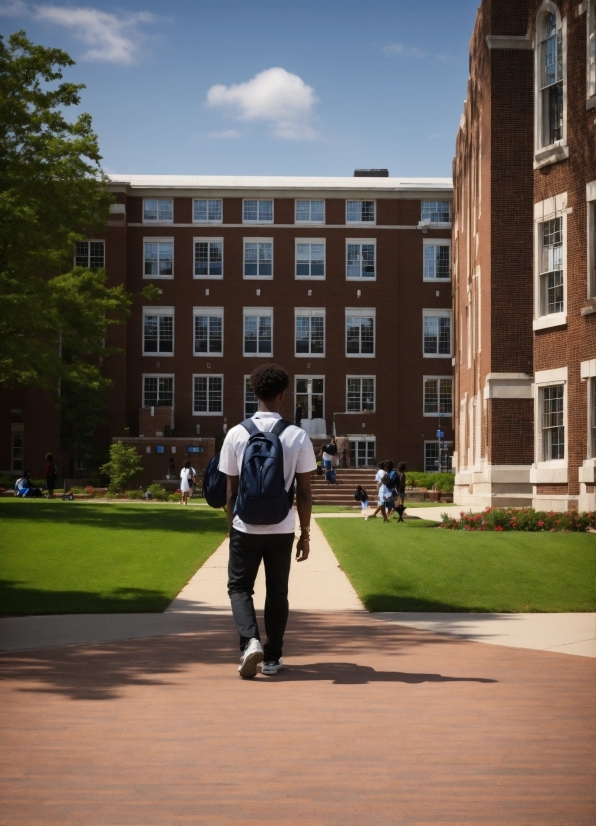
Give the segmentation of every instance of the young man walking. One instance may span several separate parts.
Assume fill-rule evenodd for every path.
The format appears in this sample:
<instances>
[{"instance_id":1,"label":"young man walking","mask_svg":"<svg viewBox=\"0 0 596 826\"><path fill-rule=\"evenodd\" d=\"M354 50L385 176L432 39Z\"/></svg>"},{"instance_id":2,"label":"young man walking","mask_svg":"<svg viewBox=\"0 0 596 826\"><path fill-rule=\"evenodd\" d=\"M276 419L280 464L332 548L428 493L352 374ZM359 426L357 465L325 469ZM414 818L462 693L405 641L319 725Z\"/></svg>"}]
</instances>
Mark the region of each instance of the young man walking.
<instances>
[{"instance_id":1,"label":"young man walking","mask_svg":"<svg viewBox=\"0 0 596 826\"><path fill-rule=\"evenodd\" d=\"M219 470L227 475L227 511L230 536L228 587L234 621L240 638L241 661L238 670L241 677L250 679L256 675L258 663L263 662L262 674L275 675L283 668L282 651L284 634L288 616L288 582L295 531L295 512L292 504L281 522L268 523L265 499L259 505L259 512L264 515L259 523L241 519L237 507L245 451L251 454L250 440L254 439L244 425L238 425L227 433L221 452ZM251 387L259 402L258 412L250 419L257 431L277 434L283 453L283 475L285 491L290 499L292 485L296 480L296 502L300 526L300 538L297 544L296 560L300 562L309 557L310 522L312 506L310 475L316 468L315 454L309 436L298 427L282 421L280 411L289 382L288 373L278 365L266 364L256 368L251 377ZM265 566L266 585L265 618L266 641L262 647L253 601L254 583L262 559Z\"/></svg>"}]
</instances>

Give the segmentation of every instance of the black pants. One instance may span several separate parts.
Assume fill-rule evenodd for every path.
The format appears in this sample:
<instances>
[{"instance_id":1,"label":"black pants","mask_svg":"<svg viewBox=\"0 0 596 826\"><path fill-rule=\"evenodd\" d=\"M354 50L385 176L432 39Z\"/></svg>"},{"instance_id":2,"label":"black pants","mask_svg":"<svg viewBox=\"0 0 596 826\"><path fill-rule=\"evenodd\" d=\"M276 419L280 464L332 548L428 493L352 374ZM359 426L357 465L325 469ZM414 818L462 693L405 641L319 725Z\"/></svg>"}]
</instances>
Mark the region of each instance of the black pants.
<instances>
[{"instance_id":1,"label":"black pants","mask_svg":"<svg viewBox=\"0 0 596 826\"><path fill-rule=\"evenodd\" d=\"M294 534L248 534L232 528L229 546L228 587L234 621L240 638L240 650L244 648L251 638L260 638L253 600L254 584L261 561L264 561L266 582L265 629L267 637L264 647L265 660L277 660L282 656L283 637L288 617L288 585Z\"/></svg>"}]
</instances>

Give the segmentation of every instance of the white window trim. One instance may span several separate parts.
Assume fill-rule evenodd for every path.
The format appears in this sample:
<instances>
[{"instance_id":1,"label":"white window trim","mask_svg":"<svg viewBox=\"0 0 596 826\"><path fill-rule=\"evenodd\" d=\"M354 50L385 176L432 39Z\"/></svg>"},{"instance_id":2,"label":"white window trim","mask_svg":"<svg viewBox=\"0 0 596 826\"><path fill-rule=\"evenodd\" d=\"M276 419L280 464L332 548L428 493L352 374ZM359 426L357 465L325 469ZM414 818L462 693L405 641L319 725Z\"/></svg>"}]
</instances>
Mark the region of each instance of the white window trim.
<instances>
[{"instance_id":1,"label":"white window trim","mask_svg":"<svg viewBox=\"0 0 596 826\"><path fill-rule=\"evenodd\" d=\"M373 379L373 399L374 407L373 411L368 412L377 413L377 394L376 375L352 374L346 374L345 393L345 412L350 415L362 415L363 411L348 411L348 379ZM365 438L358 435L358 439ZM361 391L361 398L362 396L362 389ZM374 439L375 437L370 437Z\"/></svg>"},{"instance_id":2,"label":"white window trim","mask_svg":"<svg viewBox=\"0 0 596 826\"><path fill-rule=\"evenodd\" d=\"M567 214L572 211L567 206L567 191L556 196L534 204L534 310L533 331L565 325L567 320ZM564 310L558 313L542 314L541 269L542 245L542 223L558 217L562 217L562 226L563 242L562 247L563 269L563 296Z\"/></svg>"},{"instance_id":3,"label":"white window trim","mask_svg":"<svg viewBox=\"0 0 596 826\"><path fill-rule=\"evenodd\" d=\"M192 374L192 395L191 399L192 415L195 416L223 416L224 400L224 374L199 373L199 374ZM196 412L194 406L195 382L195 378L205 378L209 379L213 378L217 378L221 379L221 410L217 412L210 411Z\"/></svg>"},{"instance_id":4,"label":"white window trim","mask_svg":"<svg viewBox=\"0 0 596 826\"><path fill-rule=\"evenodd\" d=\"M368 283L375 282L377 279L378 264L377 259L377 238L345 238L345 266L346 280L348 281L362 283ZM348 245L351 244L366 244L374 246L374 263L375 273L373 278L361 276L355 277L348 275Z\"/></svg>"},{"instance_id":5,"label":"white window trim","mask_svg":"<svg viewBox=\"0 0 596 826\"><path fill-rule=\"evenodd\" d=\"M432 439L424 440L424 444L423 463L425 468L424 472L434 472L432 471L426 471L426 444L434 444L439 445L439 444L452 446L451 454L452 458L452 468L453 466L454 443L453 440L444 440ZM448 453L449 456L449 450Z\"/></svg>"},{"instance_id":6,"label":"white window trim","mask_svg":"<svg viewBox=\"0 0 596 826\"><path fill-rule=\"evenodd\" d=\"M297 358L326 358L326 308L302 308L296 307L294 310L294 316L295 320L294 327L294 356ZM321 317L324 319L323 334L323 353L319 354L311 353L298 353L296 350L296 321L298 317Z\"/></svg>"},{"instance_id":7,"label":"white window trim","mask_svg":"<svg viewBox=\"0 0 596 826\"><path fill-rule=\"evenodd\" d=\"M591 109L596 107L596 63L591 72L590 61L590 37L591 33L595 32L596 18L596 0L585 0L582 4L587 12L586 19L587 32L586 43L586 109ZM596 39L596 34L593 35Z\"/></svg>"},{"instance_id":8,"label":"white window trim","mask_svg":"<svg viewBox=\"0 0 596 826\"><path fill-rule=\"evenodd\" d=\"M454 400L453 396L454 382L453 376L447 375L423 375L422 392L422 404L423 416L427 418L446 419L452 419L453 417ZM450 378L452 389L452 412L447 414L443 414L439 417L439 412L433 413L428 413L424 412L425 404L425 382L428 380L445 380ZM440 404L440 397L438 402Z\"/></svg>"},{"instance_id":9,"label":"white window trim","mask_svg":"<svg viewBox=\"0 0 596 826\"><path fill-rule=\"evenodd\" d=\"M449 247L449 272L450 274L448 279L440 278L429 278L425 277L424 257L423 260L423 282L436 284L443 283L451 283L452 277L451 243L451 239L447 238L423 238L423 247L430 246L444 246Z\"/></svg>"},{"instance_id":10,"label":"white window trim","mask_svg":"<svg viewBox=\"0 0 596 826\"><path fill-rule=\"evenodd\" d=\"M23 473L25 466L24 437L24 428L18 431L11 430L10 457L11 472L19 473ZM15 449L15 438L20 438L22 443L21 447L22 453L21 464L21 468L15 468L15 457L14 453Z\"/></svg>"},{"instance_id":11,"label":"white window trim","mask_svg":"<svg viewBox=\"0 0 596 826\"><path fill-rule=\"evenodd\" d=\"M345 200L345 222L347 226L370 227L376 226L377 210L377 203L376 199L370 198L351 198ZM348 203L357 203L357 202L361 203L366 202L372 202L374 205L374 221L354 221L348 220Z\"/></svg>"},{"instance_id":12,"label":"white window trim","mask_svg":"<svg viewBox=\"0 0 596 826\"><path fill-rule=\"evenodd\" d=\"M242 351L243 357L267 359L273 356L274 348L274 307L243 307L242 335ZM244 351L245 343L245 318L248 316L269 316L271 319L271 353L247 353Z\"/></svg>"},{"instance_id":13,"label":"white window trim","mask_svg":"<svg viewBox=\"0 0 596 826\"><path fill-rule=\"evenodd\" d=\"M587 218L587 300L592 300L596 298L596 180L586 184Z\"/></svg>"},{"instance_id":14,"label":"white window trim","mask_svg":"<svg viewBox=\"0 0 596 826\"><path fill-rule=\"evenodd\" d=\"M274 246L274 241L273 237L244 237L242 250L243 252L243 264L242 262L243 279L248 281L273 280L274 276L274 257L275 253ZM259 275L253 276L249 276L245 275L245 267L246 261L245 256L246 248L246 243L271 243L272 254L271 263L272 272L270 276L263 276ZM257 265L258 263L258 254L257 256Z\"/></svg>"},{"instance_id":15,"label":"white window trim","mask_svg":"<svg viewBox=\"0 0 596 826\"><path fill-rule=\"evenodd\" d=\"M160 280L173 280L175 273L175 241L174 237L156 236L148 236L143 238L142 274L143 280L151 280L155 279ZM172 275L145 275L145 243L172 243Z\"/></svg>"},{"instance_id":16,"label":"white window trim","mask_svg":"<svg viewBox=\"0 0 596 826\"><path fill-rule=\"evenodd\" d=\"M174 357L175 353L175 307L156 307L144 306L142 309L143 324L142 331L142 354L144 357L167 358ZM172 316L172 332L173 336L172 343L172 353L152 352L145 352L144 320L146 316Z\"/></svg>"},{"instance_id":17,"label":"white window trim","mask_svg":"<svg viewBox=\"0 0 596 826\"><path fill-rule=\"evenodd\" d=\"M247 403L246 396L246 384L251 378L251 374L244 374L244 378L242 387L243 389L242 405L244 418L247 418L246 403ZM257 411L258 409L258 398L257 400Z\"/></svg>"},{"instance_id":18,"label":"white window trim","mask_svg":"<svg viewBox=\"0 0 596 826\"><path fill-rule=\"evenodd\" d=\"M242 202L242 223L246 225L270 225L274 223L275 209L275 198L244 198ZM246 220L244 217L244 207L245 201L269 202L270 201L272 205L272 216L271 220L259 220L258 218L253 220ZM258 213L258 206L257 211Z\"/></svg>"},{"instance_id":19,"label":"white window trim","mask_svg":"<svg viewBox=\"0 0 596 826\"><path fill-rule=\"evenodd\" d=\"M326 410L325 409L326 383L326 379L325 375L308 373L310 374L295 374L294 379L294 404L297 405L297 401L296 401L298 393L297 388L297 380L301 379L304 380L315 380L319 379L323 380L323 415L319 418L325 419ZM307 416L303 416L303 419L308 420Z\"/></svg>"},{"instance_id":20,"label":"white window trim","mask_svg":"<svg viewBox=\"0 0 596 826\"><path fill-rule=\"evenodd\" d=\"M149 409L145 404L145 378L156 378L158 379L163 378L172 379L172 408L175 408L175 374L167 373L142 373L142 405L143 409Z\"/></svg>"},{"instance_id":21,"label":"white window trim","mask_svg":"<svg viewBox=\"0 0 596 826\"><path fill-rule=\"evenodd\" d=\"M105 239L99 238L85 238L75 242L75 253L73 257L73 267L76 267L76 257L77 259L76 250L76 243L85 243L89 245L91 243L102 243L104 248L104 269L106 264L106 243ZM88 262L90 257L90 249L88 246L88 252L87 256ZM86 266L90 267L90 263Z\"/></svg>"},{"instance_id":22,"label":"white window trim","mask_svg":"<svg viewBox=\"0 0 596 826\"><path fill-rule=\"evenodd\" d=\"M376 342L377 338L376 317L376 308L345 308L344 333L345 358L365 359L376 358ZM348 317L373 318L373 352L364 354L360 353L356 354L347 352L347 321Z\"/></svg>"},{"instance_id":23,"label":"white window trim","mask_svg":"<svg viewBox=\"0 0 596 826\"><path fill-rule=\"evenodd\" d=\"M534 484L563 484L568 482L568 449L569 441L568 418L568 367L563 367L542 371L536 371L534 386L534 414L536 425L534 451L535 461L530 472L530 482ZM550 460L546 461L542 460L542 395L541 390L548 386L564 385L563 408L563 424L565 431L565 459Z\"/></svg>"},{"instance_id":24,"label":"white window trim","mask_svg":"<svg viewBox=\"0 0 596 826\"><path fill-rule=\"evenodd\" d=\"M142 223L150 225L166 225L174 223L174 198L167 198L156 196L152 197L143 198L142 203ZM145 219L145 200L168 200L172 202L172 219L165 221L157 219Z\"/></svg>"},{"instance_id":25,"label":"white window trim","mask_svg":"<svg viewBox=\"0 0 596 826\"><path fill-rule=\"evenodd\" d=\"M326 202L324 198L296 198L294 201L294 223L299 226L323 226L326 222ZM297 201L306 201L310 202L315 201L322 201L323 205L323 221L303 220L299 220L297 217Z\"/></svg>"},{"instance_id":26,"label":"white window trim","mask_svg":"<svg viewBox=\"0 0 596 826\"><path fill-rule=\"evenodd\" d=\"M224 237L193 237L192 258L192 264L193 280L223 280L225 263L224 258ZM196 243L206 243L216 243L218 242L222 244L222 275L195 275L195 247Z\"/></svg>"},{"instance_id":27,"label":"white window trim","mask_svg":"<svg viewBox=\"0 0 596 826\"><path fill-rule=\"evenodd\" d=\"M422 338L422 353L424 358L432 358L451 359L453 356L453 317L451 309L433 309L426 308L422 310L423 315ZM424 317L447 317L451 319L450 330L450 354L428 354L424 352Z\"/></svg>"},{"instance_id":28,"label":"white window trim","mask_svg":"<svg viewBox=\"0 0 596 826\"><path fill-rule=\"evenodd\" d=\"M192 198L192 223L200 226L213 225L219 225L223 224L223 198ZM196 201L220 201L222 206L221 205L221 210L222 218L217 220L210 220L208 219L204 221L195 219L194 214L194 205Z\"/></svg>"},{"instance_id":29,"label":"white window trim","mask_svg":"<svg viewBox=\"0 0 596 826\"><path fill-rule=\"evenodd\" d=\"M327 267L326 258L326 238L295 238L294 251L294 268L295 280L312 281L322 281L326 280ZM324 276L305 276L297 274L297 266L298 262L297 255L297 245L300 244L323 244L323 256Z\"/></svg>"},{"instance_id":30,"label":"white window trim","mask_svg":"<svg viewBox=\"0 0 596 826\"><path fill-rule=\"evenodd\" d=\"M225 332L224 311L224 307L193 307L193 315L192 346L193 356L197 358L213 358L223 357L224 353L224 343L225 339L224 332ZM222 322L222 352L220 353L213 352L201 353L196 353L194 345L195 343L195 316L205 316L203 315L220 317Z\"/></svg>"},{"instance_id":31,"label":"white window trim","mask_svg":"<svg viewBox=\"0 0 596 826\"><path fill-rule=\"evenodd\" d=\"M536 30L534 52L534 169L538 169L549 164L557 162L569 157L569 149L567 141L567 25L567 17L561 18L560 10L555 3L547 0L540 7L536 14ZM542 30L545 17L548 13L553 13L557 21L557 30L562 29L562 77L563 99L563 138L547 146L542 146L542 135L543 123L541 77L542 76L541 55Z\"/></svg>"}]
</instances>

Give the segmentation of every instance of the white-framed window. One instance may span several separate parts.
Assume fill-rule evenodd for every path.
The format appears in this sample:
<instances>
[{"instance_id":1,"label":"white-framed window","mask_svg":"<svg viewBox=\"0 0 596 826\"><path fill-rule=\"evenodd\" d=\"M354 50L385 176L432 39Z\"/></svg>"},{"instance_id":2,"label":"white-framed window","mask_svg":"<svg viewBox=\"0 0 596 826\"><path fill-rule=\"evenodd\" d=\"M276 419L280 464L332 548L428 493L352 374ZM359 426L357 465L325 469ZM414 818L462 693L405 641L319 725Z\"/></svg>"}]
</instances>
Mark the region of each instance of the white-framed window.
<instances>
[{"instance_id":1,"label":"white-framed window","mask_svg":"<svg viewBox=\"0 0 596 826\"><path fill-rule=\"evenodd\" d=\"M423 353L424 357L451 357L452 353L452 311L445 309L423 309Z\"/></svg>"},{"instance_id":2,"label":"white-framed window","mask_svg":"<svg viewBox=\"0 0 596 826\"><path fill-rule=\"evenodd\" d=\"M539 388L540 431L541 453L539 461L546 462L561 460L565 460L565 384L555 384Z\"/></svg>"},{"instance_id":3,"label":"white-framed window","mask_svg":"<svg viewBox=\"0 0 596 826\"><path fill-rule=\"evenodd\" d=\"M223 238L194 238L194 279L214 279L221 280L223 277Z\"/></svg>"},{"instance_id":4,"label":"white-framed window","mask_svg":"<svg viewBox=\"0 0 596 826\"><path fill-rule=\"evenodd\" d=\"M143 374L143 407L167 406L174 407L174 376L165 374Z\"/></svg>"},{"instance_id":5,"label":"white-framed window","mask_svg":"<svg viewBox=\"0 0 596 826\"><path fill-rule=\"evenodd\" d=\"M258 410L258 400L253 392L249 375L244 375L244 418L251 418Z\"/></svg>"},{"instance_id":6,"label":"white-framed window","mask_svg":"<svg viewBox=\"0 0 596 826\"><path fill-rule=\"evenodd\" d=\"M325 353L325 309L295 308L295 356L305 356L324 357Z\"/></svg>"},{"instance_id":7,"label":"white-framed window","mask_svg":"<svg viewBox=\"0 0 596 826\"><path fill-rule=\"evenodd\" d=\"M451 223L451 205L450 201L421 201L421 221L433 224L447 224Z\"/></svg>"},{"instance_id":8,"label":"white-framed window","mask_svg":"<svg viewBox=\"0 0 596 826\"><path fill-rule=\"evenodd\" d=\"M273 353L273 308L243 308L243 322L244 326L243 339L243 352L244 356L271 356Z\"/></svg>"},{"instance_id":9,"label":"white-framed window","mask_svg":"<svg viewBox=\"0 0 596 826\"><path fill-rule=\"evenodd\" d=\"M376 440L374 436L370 436L356 437L349 437L350 455L350 463L352 467L375 467L377 463L376 452Z\"/></svg>"},{"instance_id":10,"label":"white-framed window","mask_svg":"<svg viewBox=\"0 0 596 826\"><path fill-rule=\"evenodd\" d=\"M193 199L193 222L198 223L222 223L223 218L222 199Z\"/></svg>"},{"instance_id":11,"label":"white-framed window","mask_svg":"<svg viewBox=\"0 0 596 826\"><path fill-rule=\"evenodd\" d=\"M448 281L451 279L451 243L450 239L429 239L423 238L423 281L437 281L435 280Z\"/></svg>"},{"instance_id":12,"label":"white-framed window","mask_svg":"<svg viewBox=\"0 0 596 826\"><path fill-rule=\"evenodd\" d=\"M143 355L149 355L174 356L174 307L143 307Z\"/></svg>"},{"instance_id":13,"label":"white-framed window","mask_svg":"<svg viewBox=\"0 0 596 826\"><path fill-rule=\"evenodd\" d=\"M346 308L345 312L346 322L346 357L375 357L375 334L376 312L375 308Z\"/></svg>"},{"instance_id":14,"label":"white-framed window","mask_svg":"<svg viewBox=\"0 0 596 826\"><path fill-rule=\"evenodd\" d=\"M376 239L347 239L346 244L346 277L348 280L355 279L376 279Z\"/></svg>"},{"instance_id":15,"label":"white-framed window","mask_svg":"<svg viewBox=\"0 0 596 826\"><path fill-rule=\"evenodd\" d=\"M144 255L143 278L157 278L172 279L174 275L173 268L173 261L174 239L170 238L145 238L143 242Z\"/></svg>"},{"instance_id":16,"label":"white-framed window","mask_svg":"<svg viewBox=\"0 0 596 826\"><path fill-rule=\"evenodd\" d=\"M273 223L273 200L244 199L243 204L243 223Z\"/></svg>"},{"instance_id":17,"label":"white-framed window","mask_svg":"<svg viewBox=\"0 0 596 826\"><path fill-rule=\"evenodd\" d=\"M593 377L588 380L588 407L589 411L588 418L589 437L588 442L588 458L596 458L596 377Z\"/></svg>"},{"instance_id":18,"label":"white-framed window","mask_svg":"<svg viewBox=\"0 0 596 826\"><path fill-rule=\"evenodd\" d=\"M375 412L376 392L376 376L358 376L348 375L346 378L346 409L348 413Z\"/></svg>"},{"instance_id":19,"label":"white-framed window","mask_svg":"<svg viewBox=\"0 0 596 826\"><path fill-rule=\"evenodd\" d=\"M375 201L369 200L364 200L352 201L348 200L346 203L346 223L371 224L375 224Z\"/></svg>"},{"instance_id":20,"label":"white-framed window","mask_svg":"<svg viewBox=\"0 0 596 826\"><path fill-rule=\"evenodd\" d=\"M200 355L223 356L223 331L224 311L223 307L194 307L193 312L194 340L194 355Z\"/></svg>"},{"instance_id":21,"label":"white-framed window","mask_svg":"<svg viewBox=\"0 0 596 826\"><path fill-rule=\"evenodd\" d=\"M243 268L244 278L261 279L273 279L273 238L244 238L244 264Z\"/></svg>"},{"instance_id":22,"label":"white-framed window","mask_svg":"<svg viewBox=\"0 0 596 826\"><path fill-rule=\"evenodd\" d=\"M534 330L565 324L566 320L567 216L567 192L534 205L535 223L534 290L534 319L533 326Z\"/></svg>"},{"instance_id":23,"label":"white-framed window","mask_svg":"<svg viewBox=\"0 0 596 826\"><path fill-rule=\"evenodd\" d=\"M22 472L24 468L24 437L22 432L11 434L11 470L14 472Z\"/></svg>"},{"instance_id":24,"label":"white-framed window","mask_svg":"<svg viewBox=\"0 0 596 826\"><path fill-rule=\"evenodd\" d=\"M173 198L145 198L143 201L143 223L173 223Z\"/></svg>"},{"instance_id":25,"label":"white-framed window","mask_svg":"<svg viewBox=\"0 0 596 826\"><path fill-rule=\"evenodd\" d=\"M302 411L302 418L309 420L325 418L325 376L307 376L295 375L295 400L296 406L300 406Z\"/></svg>"},{"instance_id":26,"label":"white-framed window","mask_svg":"<svg viewBox=\"0 0 596 826\"><path fill-rule=\"evenodd\" d=\"M589 101L590 108L596 106L596 0L588 0L587 15L587 97Z\"/></svg>"},{"instance_id":27,"label":"white-framed window","mask_svg":"<svg viewBox=\"0 0 596 826\"><path fill-rule=\"evenodd\" d=\"M562 484L568 482L567 439L567 431L568 399L567 394L568 368L564 366L545 370L536 370L534 376L534 418L535 424L534 433L535 439L534 452L535 460L530 471L530 483L535 484Z\"/></svg>"},{"instance_id":28,"label":"white-framed window","mask_svg":"<svg viewBox=\"0 0 596 826\"><path fill-rule=\"evenodd\" d=\"M86 240L84 241L77 241L75 247L75 266L93 269L103 269L105 266L105 242L102 240Z\"/></svg>"},{"instance_id":29,"label":"white-framed window","mask_svg":"<svg viewBox=\"0 0 596 826\"><path fill-rule=\"evenodd\" d=\"M325 224L325 200L295 200L295 223L310 223Z\"/></svg>"},{"instance_id":30,"label":"white-framed window","mask_svg":"<svg viewBox=\"0 0 596 826\"><path fill-rule=\"evenodd\" d=\"M452 377L440 376L424 376L423 381L424 393L423 406L424 416L439 416L439 414L447 416L452 416L453 408L453 381Z\"/></svg>"},{"instance_id":31,"label":"white-framed window","mask_svg":"<svg viewBox=\"0 0 596 826\"><path fill-rule=\"evenodd\" d=\"M440 441L425 441L424 446L425 455L424 456L424 472L437 472L439 471L446 472L451 471L452 465L453 442Z\"/></svg>"},{"instance_id":32,"label":"white-framed window","mask_svg":"<svg viewBox=\"0 0 596 826\"><path fill-rule=\"evenodd\" d=\"M596 298L596 180L586 184L587 214L588 225L587 228L587 298L592 299Z\"/></svg>"},{"instance_id":33,"label":"white-framed window","mask_svg":"<svg viewBox=\"0 0 596 826\"><path fill-rule=\"evenodd\" d=\"M193 415L223 415L223 375L215 375L209 374L205 375L195 374L193 377Z\"/></svg>"},{"instance_id":34,"label":"white-framed window","mask_svg":"<svg viewBox=\"0 0 596 826\"><path fill-rule=\"evenodd\" d=\"M560 160L569 156L566 144L566 110L567 84L566 71L567 53L566 20L561 18L560 11L555 3L548 0L539 9L536 20L535 79L535 167Z\"/></svg>"},{"instance_id":35,"label":"white-framed window","mask_svg":"<svg viewBox=\"0 0 596 826\"><path fill-rule=\"evenodd\" d=\"M296 261L296 268L295 273L296 279L325 279L325 239L296 239L295 245L296 253L295 257Z\"/></svg>"}]
</instances>

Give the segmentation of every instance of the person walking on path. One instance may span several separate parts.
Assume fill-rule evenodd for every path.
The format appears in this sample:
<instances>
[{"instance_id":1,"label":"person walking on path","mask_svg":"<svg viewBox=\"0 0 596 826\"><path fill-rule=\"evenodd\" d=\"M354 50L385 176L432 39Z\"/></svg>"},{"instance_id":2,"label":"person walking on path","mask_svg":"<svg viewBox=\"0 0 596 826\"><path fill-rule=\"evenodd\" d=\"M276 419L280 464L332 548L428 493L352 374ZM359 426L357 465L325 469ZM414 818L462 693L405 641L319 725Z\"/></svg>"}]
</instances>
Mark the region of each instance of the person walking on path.
<instances>
[{"instance_id":1,"label":"person walking on path","mask_svg":"<svg viewBox=\"0 0 596 826\"><path fill-rule=\"evenodd\" d=\"M182 496L181 504L187 505L190 493L190 491L196 475L196 471L191 465L190 460L186 460L180 473L181 482L180 489Z\"/></svg>"},{"instance_id":2,"label":"person walking on path","mask_svg":"<svg viewBox=\"0 0 596 826\"><path fill-rule=\"evenodd\" d=\"M47 498L50 499L54 498L54 490L56 486L58 474L58 469L55 463L54 464L53 454L49 453L45 454L46 464L44 475L46 479Z\"/></svg>"},{"instance_id":3,"label":"person walking on path","mask_svg":"<svg viewBox=\"0 0 596 826\"><path fill-rule=\"evenodd\" d=\"M403 515L405 509L406 487L406 472L407 466L405 462L400 462L398 465L397 482L397 506L396 511L398 515L398 522L404 522Z\"/></svg>"},{"instance_id":4,"label":"person walking on path","mask_svg":"<svg viewBox=\"0 0 596 826\"><path fill-rule=\"evenodd\" d=\"M277 674L283 667L282 653L283 639L289 613L288 584L295 527L292 487L295 479L300 532L296 553L297 562L308 560L310 548L310 524L312 505L310 475L316 468L316 459L310 438L303 430L283 420L279 412L289 383L289 376L286 370L275 364L263 364L252 373L251 385L258 400L258 411L252 418L228 431L220 456L219 470L227 475L227 512L230 535L228 574L228 588L234 621L239 637L241 656L238 672L242 678L254 678L259 663L263 661L262 674L271 676ZM277 449L277 438L281 447L283 459L283 519L278 522L280 511L272 512L278 499L253 497L253 462L257 450L269 450L268 476L274 476L272 445ZM264 561L266 582L265 621L266 641L262 647L253 601L254 584L261 561ZM262 490L268 486L268 477L257 473ZM261 515L261 522L256 522L250 507ZM259 432L270 434L267 439L259 436ZM246 511L252 516L247 522Z\"/></svg>"},{"instance_id":5,"label":"person walking on path","mask_svg":"<svg viewBox=\"0 0 596 826\"><path fill-rule=\"evenodd\" d=\"M371 516L371 518L376 517L380 510L385 522L389 521L386 516L385 503L385 493L386 489L382 482L382 481L386 474L385 469L385 462L381 461L379 464L379 469L375 477L375 481L377 488L377 508Z\"/></svg>"},{"instance_id":6,"label":"person walking on path","mask_svg":"<svg viewBox=\"0 0 596 826\"><path fill-rule=\"evenodd\" d=\"M300 404L298 404L295 411L295 426L299 428L301 427L302 418L303 414L302 412L302 408Z\"/></svg>"}]
</instances>

